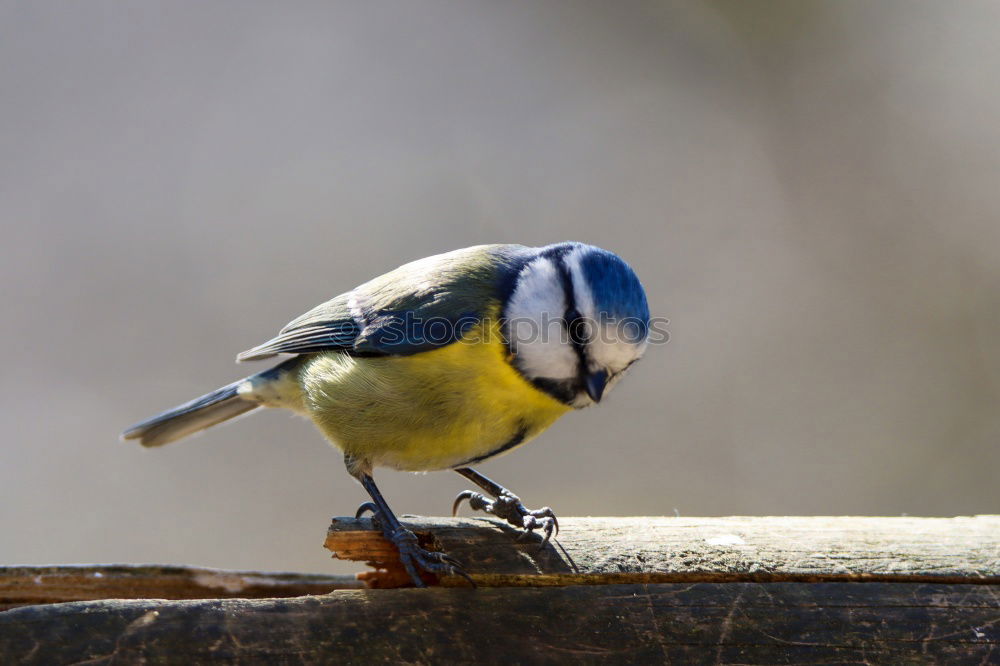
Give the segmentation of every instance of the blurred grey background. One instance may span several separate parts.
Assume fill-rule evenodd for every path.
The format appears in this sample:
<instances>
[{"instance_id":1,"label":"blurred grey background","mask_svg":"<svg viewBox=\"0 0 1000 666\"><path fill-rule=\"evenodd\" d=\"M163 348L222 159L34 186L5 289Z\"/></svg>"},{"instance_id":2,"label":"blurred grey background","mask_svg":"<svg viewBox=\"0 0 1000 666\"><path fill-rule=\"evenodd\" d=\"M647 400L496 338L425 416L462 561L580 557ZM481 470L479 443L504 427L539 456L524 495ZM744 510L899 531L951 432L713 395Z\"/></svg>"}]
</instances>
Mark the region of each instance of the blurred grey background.
<instances>
[{"instance_id":1,"label":"blurred grey background","mask_svg":"<svg viewBox=\"0 0 1000 666\"><path fill-rule=\"evenodd\" d=\"M406 260L477 243L582 240L620 252L644 279L654 314L670 318L671 343L655 348L600 408L569 415L531 445L481 467L535 506L550 505L561 515L875 514L950 515L1000 511L1000 181L1000 3L919 1L451 2L17 2L0 2L0 194L3 370L0 374L0 563L171 562L240 568L347 571L320 548L329 516L350 514L366 496L309 423L274 410L159 450L118 442L123 427L264 366L235 367L232 359L308 308ZM410 475L386 470L376 477L397 512L443 515L466 482L455 474Z\"/></svg>"}]
</instances>

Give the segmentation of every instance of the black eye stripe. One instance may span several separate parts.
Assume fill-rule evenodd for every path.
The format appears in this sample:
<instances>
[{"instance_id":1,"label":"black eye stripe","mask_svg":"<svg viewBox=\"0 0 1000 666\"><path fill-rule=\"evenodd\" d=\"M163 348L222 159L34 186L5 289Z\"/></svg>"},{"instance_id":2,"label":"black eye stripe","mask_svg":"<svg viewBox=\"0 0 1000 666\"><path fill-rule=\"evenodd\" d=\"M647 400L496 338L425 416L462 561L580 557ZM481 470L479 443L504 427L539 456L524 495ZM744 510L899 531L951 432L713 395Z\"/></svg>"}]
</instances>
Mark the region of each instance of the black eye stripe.
<instances>
[{"instance_id":1,"label":"black eye stripe","mask_svg":"<svg viewBox=\"0 0 1000 666\"><path fill-rule=\"evenodd\" d=\"M559 256L555 261L561 285L564 295L566 312L576 312L575 295L573 290L572 279L563 257Z\"/></svg>"},{"instance_id":2,"label":"black eye stripe","mask_svg":"<svg viewBox=\"0 0 1000 666\"><path fill-rule=\"evenodd\" d=\"M625 367L613 374L614 378L623 374L640 359L633 359Z\"/></svg>"},{"instance_id":3,"label":"black eye stripe","mask_svg":"<svg viewBox=\"0 0 1000 666\"><path fill-rule=\"evenodd\" d=\"M585 345L589 340L589 327L587 323L577 311L573 310L566 313L567 328L571 342L575 345Z\"/></svg>"},{"instance_id":4,"label":"black eye stripe","mask_svg":"<svg viewBox=\"0 0 1000 666\"><path fill-rule=\"evenodd\" d=\"M556 257L556 264L564 294L566 308L565 321L571 344L577 356L577 372L581 387L587 371L587 364L585 350L586 336L582 335L582 329L586 324L576 307L575 294L573 289L572 280L564 255Z\"/></svg>"}]
</instances>

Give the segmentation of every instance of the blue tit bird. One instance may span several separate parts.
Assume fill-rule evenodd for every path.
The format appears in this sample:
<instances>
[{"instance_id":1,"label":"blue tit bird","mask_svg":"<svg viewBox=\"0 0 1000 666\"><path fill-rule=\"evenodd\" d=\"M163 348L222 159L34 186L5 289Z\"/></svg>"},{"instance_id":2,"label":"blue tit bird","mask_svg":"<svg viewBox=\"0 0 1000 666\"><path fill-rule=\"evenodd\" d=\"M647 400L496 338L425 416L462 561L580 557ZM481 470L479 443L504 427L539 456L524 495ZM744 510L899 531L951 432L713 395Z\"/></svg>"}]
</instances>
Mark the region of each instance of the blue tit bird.
<instances>
[{"instance_id":1,"label":"blue tit bird","mask_svg":"<svg viewBox=\"0 0 1000 666\"><path fill-rule=\"evenodd\" d=\"M424 585L420 572L463 574L453 558L420 548L413 533L402 527L373 481L373 469L380 466L409 471L455 470L485 492L463 491L454 502L453 514L463 500L526 531L542 530L545 544L558 525L551 509L528 510L514 494L469 466L510 451L534 438L566 412L598 403L646 349L650 317L644 291L634 271L614 253L575 241L535 248L516 245L480 245L424 258L404 265L320 305L290 322L272 339L237 356L239 362L291 355L279 364L130 427L121 436L151 448L166 444L261 407L283 407L311 419L324 436L343 452L347 470L372 497L358 512L372 511L384 535L398 547L402 563L416 586Z\"/></svg>"}]
</instances>

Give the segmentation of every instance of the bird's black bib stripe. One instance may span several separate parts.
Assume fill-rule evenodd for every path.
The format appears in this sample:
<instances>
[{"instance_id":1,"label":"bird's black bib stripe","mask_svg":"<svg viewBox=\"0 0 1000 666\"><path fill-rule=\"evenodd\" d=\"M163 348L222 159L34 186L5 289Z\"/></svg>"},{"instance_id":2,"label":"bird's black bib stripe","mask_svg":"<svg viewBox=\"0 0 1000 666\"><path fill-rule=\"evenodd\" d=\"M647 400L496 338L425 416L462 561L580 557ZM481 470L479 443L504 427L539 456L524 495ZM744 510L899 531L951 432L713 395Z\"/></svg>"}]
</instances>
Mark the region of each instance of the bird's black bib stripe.
<instances>
[{"instance_id":1,"label":"bird's black bib stripe","mask_svg":"<svg viewBox=\"0 0 1000 666\"><path fill-rule=\"evenodd\" d=\"M517 446L524 442L528 434L528 429L526 425L521 423L514 436L499 447L485 454L464 461L453 466L453 467L458 468L467 466L481 462L489 458L496 456Z\"/></svg>"}]
</instances>

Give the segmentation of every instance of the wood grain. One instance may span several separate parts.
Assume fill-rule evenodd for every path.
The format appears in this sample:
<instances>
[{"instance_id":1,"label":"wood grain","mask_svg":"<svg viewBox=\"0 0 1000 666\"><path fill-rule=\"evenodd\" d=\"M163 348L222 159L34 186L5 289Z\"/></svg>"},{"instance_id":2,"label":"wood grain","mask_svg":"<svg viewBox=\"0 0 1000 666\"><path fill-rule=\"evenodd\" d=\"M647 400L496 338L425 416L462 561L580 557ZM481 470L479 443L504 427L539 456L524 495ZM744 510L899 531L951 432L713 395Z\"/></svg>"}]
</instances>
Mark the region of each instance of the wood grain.
<instances>
[{"instance_id":1,"label":"wood grain","mask_svg":"<svg viewBox=\"0 0 1000 666\"><path fill-rule=\"evenodd\" d=\"M403 518L427 548L444 550L462 559L479 587L471 590L463 580L447 576L429 589L337 589L361 584L354 577L314 576L154 566L0 567L0 603L32 604L0 611L0 663L187 664L215 661L282 664L475 663L891 664L1000 664L1000 516L954 518L565 518L558 543L540 551L538 536L520 540L518 531L493 519ZM326 544L339 557L376 566L359 577L376 588L404 585L394 550L366 520L335 519Z\"/></svg>"},{"instance_id":2,"label":"wood grain","mask_svg":"<svg viewBox=\"0 0 1000 666\"><path fill-rule=\"evenodd\" d=\"M740 581L843 581L1000 583L1000 516L941 518L882 517L752 517L696 518L632 517L624 518L569 518L562 520L558 540L540 551L538 535L525 538L514 528L493 518L430 518L407 516L401 522L416 533L425 547L446 552L459 560L478 586L491 586ZM408 581L400 572L395 549L374 530L369 520L338 518L330 526L325 546L338 558L370 563L379 570L362 576L372 587L392 587ZM458 577L443 577L439 582L444 586L468 584Z\"/></svg>"},{"instance_id":3,"label":"wood grain","mask_svg":"<svg viewBox=\"0 0 1000 666\"><path fill-rule=\"evenodd\" d=\"M159 565L59 565L55 566L0 566L0 610L22 605L116 598L154 598L179 599L290 597L311 594L323 594L336 589L359 587L363 584L353 576L338 576L267 572L235 571L195 567Z\"/></svg>"},{"instance_id":4,"label":"wood grain","mask_svg":"<svg viewBox=\"0 0 1000 666\"><path fill-rule=\"evenodd\" d=\"M0 613L0 651L11 663L190 664L212 660L239 663L318 664L416 663L539 664L590 663L776 664L781 663L986 664L1000 659L1000 597L995 586L971 585L875 583L698 583L688 584L570 586L551 588L344 590L322 597L264 600L171 601L144 600L87 602L19 608Z\"/></svg>"}]
</instances>

